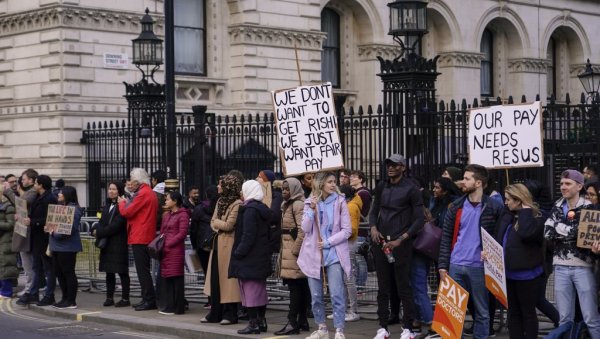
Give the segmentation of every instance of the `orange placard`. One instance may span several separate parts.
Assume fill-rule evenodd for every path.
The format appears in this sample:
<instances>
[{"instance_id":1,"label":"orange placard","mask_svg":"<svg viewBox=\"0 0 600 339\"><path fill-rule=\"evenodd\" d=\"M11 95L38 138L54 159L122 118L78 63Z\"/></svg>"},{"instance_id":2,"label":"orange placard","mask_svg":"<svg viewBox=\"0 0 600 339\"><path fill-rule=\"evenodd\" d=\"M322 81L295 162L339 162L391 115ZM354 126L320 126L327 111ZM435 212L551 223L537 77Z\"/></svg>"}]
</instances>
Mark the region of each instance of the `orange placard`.
<instances>
[{"instance_id":1,"label":"orange placard","mask_svg":"<svg viewBox=\"0 0 600 339\"><path fill-rule=\"evenodd\" d=\"M486 254L486 260L484 261L485 281L485 286L507 310L508 308L506 280L504 257L504 252L503 248L486 230L482 228L481 232L482 246L483 250Z\"/></svg>"},{"instance_id":2,"label":"orange placard","mask_svg":"<svg viewBox=\"0 0 600 339\"><path fill-rule=\"evenodd\" d=\"M443 339L457 339L461 338L466 312L469 293L457 283L447 275L440 283L436 303L432 325L432 329L438 333Z\"/></svg>"}]
</instances>

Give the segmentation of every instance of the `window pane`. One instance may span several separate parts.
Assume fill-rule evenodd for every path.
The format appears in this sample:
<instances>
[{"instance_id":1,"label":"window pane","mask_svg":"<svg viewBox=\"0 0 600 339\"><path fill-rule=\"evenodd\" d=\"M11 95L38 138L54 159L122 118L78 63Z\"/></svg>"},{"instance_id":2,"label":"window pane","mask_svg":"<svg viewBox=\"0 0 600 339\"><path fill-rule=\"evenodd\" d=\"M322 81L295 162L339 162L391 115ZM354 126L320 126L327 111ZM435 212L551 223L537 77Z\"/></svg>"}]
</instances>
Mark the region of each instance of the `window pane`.
<instances>
[{"instance_id":1,"label":"window pane","mask_svg":"<svg viewBox=\"0 0 600 339\"><path fill-rule=\"evenodd\" d=\"M547 52L547 58L549 61L549 65L547 69L547 95L550 96L553 94L556 95L555 90L556 92L555 83L556 76L555 69L555 42L553 38L551 38L548 45Z\"/></svg>"},{"instance_id":2,"label":"window pane","mask_svg":"<svg viewBox=\"0 0 600 339\"><path fill-rule=\"evenodd\" d=\"M178 73L194 73L205 74L204 45L205 47L204 31L202 30L177 27L175 29L175 71Z\"/></svg>"},{"instance_id":3,"label":"window pane","mask_svg":"<svg viewBox=\"0 0 600 339\"><path fill-rule=\"evenodd\" d=\"M204 0L174 0L174 22L175 26L183 26L199 28L205 28L204 21Z\"/></svg>"},{"instance_id":4,"label":"window pane","mask_svg":"<svg viewBox=\"0 0 600 339\"><path fill-rule=\"evenodd\" d=\"M325 7L321 14L321 30L328 35L323 43L322 62L321 68L322 70L322 82L331 82L333 87L340 88L340 16L334 11Z\"/></svg>"},{"instance_id":5,"label":"window pane","mask_svg":"<svg viewBox=\"0 0 600 339\"><path fill-rule=\"evenodd\" d=\"M493 96L493 89L492 85L493 79L493 36L492 32L486 29L483 33L481 42L480 47L480 52L484 54L481 62L480 83L481 96Z\"/></svg>"},{"instance_id":6,"label":"window pane","mask_svg":"<svg viewBox=\"0 0 600 339\"><path fill-rule=\"evenodd\" d=\"M327 8L323 10L321 17L321 30L328 34L322 46L329 47L334 47L339 48L340 42L340 19L338 14L334 11Z\"/></svg>"},{"instance_id":7,"label":"window pane","mask_svg":"<svg viewBox=\"0 0 600 339\"><path fill-rule=\"evenodd\" d=\"M322 55L322 78L323 82L331 81L333 87L339 88L339 71L338 64L339 54L337 49L328 48L324 48Z\"/></svg>"}]
</instances>

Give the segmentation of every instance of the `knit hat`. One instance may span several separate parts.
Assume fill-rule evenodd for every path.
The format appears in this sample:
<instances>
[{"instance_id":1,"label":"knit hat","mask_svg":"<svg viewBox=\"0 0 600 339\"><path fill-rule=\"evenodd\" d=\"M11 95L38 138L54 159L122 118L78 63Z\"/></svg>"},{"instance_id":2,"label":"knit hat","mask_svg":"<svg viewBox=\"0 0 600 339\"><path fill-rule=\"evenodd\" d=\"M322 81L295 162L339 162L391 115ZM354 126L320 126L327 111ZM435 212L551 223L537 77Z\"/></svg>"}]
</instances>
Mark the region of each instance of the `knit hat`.
<instances>
[{"instance_id":1,"label":"knit hat","mask_svg":"<svg viewBox=\"0 0 600 339\"><path fill-rule=\"evenodd\" d=\"M576 170L572 169L569 169L564 171L561 175L561 179L570 179L574 181L579 184L583 185L584 183L584 177L582 173Z\"/></svg>"},{"instance_id":2,"label":"knit hat","mask_svg":"<svg viewBox=\"0 0 600 339\"><path fill-rule=\"evenodd\" d=\"M455 181L462 180L463 178L463 171L460 169L456 167L454 167L450 166L452 167L447 167L445 170L447 171L451 178L451 180Z\"/></svg>"},{"instance_id":3,"label":"knit hat","mask_svg":"<svg viewBox=\"0 0 600 339\"><path fill-rule=\"evenodd\" d=\"M254 180L247 180L242 186L242 192L244 201L254 200L261 201L263 200L264 194L261 185L258 181Z\"/></svg>"},{"instance_id":4,"label":"knit hat","mask_svg":"<svg viewBox=\"0 0 600 339\"><path fill-rule=\"evenodd\" d=\"M259 176L263 181L268 182L266 181L270 182L274 181L276 178L274 172L270 170L262 170L259 174Z\"/></svg>"}]
</instances>

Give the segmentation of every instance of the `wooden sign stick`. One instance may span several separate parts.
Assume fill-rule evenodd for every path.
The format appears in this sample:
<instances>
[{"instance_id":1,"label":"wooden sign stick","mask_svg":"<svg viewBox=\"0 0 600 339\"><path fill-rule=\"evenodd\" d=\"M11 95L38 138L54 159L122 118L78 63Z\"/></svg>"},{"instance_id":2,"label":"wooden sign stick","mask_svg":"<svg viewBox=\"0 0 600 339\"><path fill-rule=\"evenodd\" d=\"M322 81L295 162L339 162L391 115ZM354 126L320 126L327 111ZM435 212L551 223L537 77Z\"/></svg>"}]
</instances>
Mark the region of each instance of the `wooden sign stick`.
<instances>
[{"instance_id":1,"label":"wooden sign stick","mask_svg":"<svg viewBox=\"0 0 600 339\"><path fill-rule=\"evenodd\" d=\"M301 73L300 64L299 60L298 49L296 43L294 43L295 56L296 60L297 70L299 81L300 86L302 86L303 85Z\"/></svg>"}]
</instances>

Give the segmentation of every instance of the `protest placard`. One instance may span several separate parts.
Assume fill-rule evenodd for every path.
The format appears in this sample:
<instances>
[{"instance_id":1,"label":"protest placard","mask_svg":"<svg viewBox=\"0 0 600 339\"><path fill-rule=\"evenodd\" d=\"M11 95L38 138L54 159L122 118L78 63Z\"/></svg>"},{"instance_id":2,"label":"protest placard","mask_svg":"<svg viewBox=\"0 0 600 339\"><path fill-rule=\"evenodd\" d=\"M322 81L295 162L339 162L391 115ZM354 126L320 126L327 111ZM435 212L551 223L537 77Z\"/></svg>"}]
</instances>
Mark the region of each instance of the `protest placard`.
<instances>
[{"instance_id":1,"label":"protest placard","mask_svg":"<svg viewBox=\"0 0 600 339\"><path fill-rule=\"evenodd\" d=\"M488 168L542 167L543 163L542 116L542 107L540 101L530 104L493 106L489 107L474 108L469 111L469 164L479 164Z\"/></svg>"},{"instance_id":2,"label":"protest placard","mask_svg":"<svg viewBox=\"0 0 600 339\"><path fill-rule=\"evenodd\" d=\"M600 211L583 209L582 208L579 220L577 240L577 247L591 249L594 241L600 241Z\"/></svg>"},{"instance_id":3,"label":"protest placard","mask_svg":"<svg viewBox=\"0 0 600 339\"><path fill-rule=\"evenodd\" d=\"M52 231L58 234L70 235L72 231L72 228L74 220L75 210L75 206L58 205L48 204L48 210L46 222L44 229L45 232L50 232Z\"/></svg>"},{"instance_id":4,"label":"protest placard","mask_svg":"<svg viewBox=\"0 0 600 339\"><path fill-rule=\"evenodd\" d=\"M456 339L461 338L466 312L469 293L457 283L447 274L445 278L441 280L439 285L436 303L432 325L432 329L438 333L443 339Z\"/></svg>"},{"instance_id":5,"label":"protest placard","mask_svg":"<svg viewBox=\"0 0 600 339\"><path fill-rule=\"evenodd\" d=\"M304 173L343 168L343 156L337 128L337 118L334 106L331 82L312 86L302 86L285 90L273 91L272 96L275 114L278 146L285 176L299 175Z\"/></svg>"},{"instance_id":6,"label":"protest placard","mask_svg":"<svg viewBox=\"0 0 600 339\"><path fill-rule=\"evenodd\" d=\"M18 219L15 223L14 232L19 235L23 237L27 237L28 230L28 226L23 224L23 220L28 217L27 205L27 201L18 197L15 197L15 204L17 219Z\"/></svg>"},{"instance_id":7,"label":"protest placard","mask_svg":"<svg viewBox=\"0 0 600 339\"><path fill-rule=\"evenodd\" d=\"M505 272L504 253L503 248L483 227L481 230L482 248L485 253L486 259L484 262L485 280L485 284L488 289L504 307L508 309L506 279Z\"/></svg>"}]
</instances>

